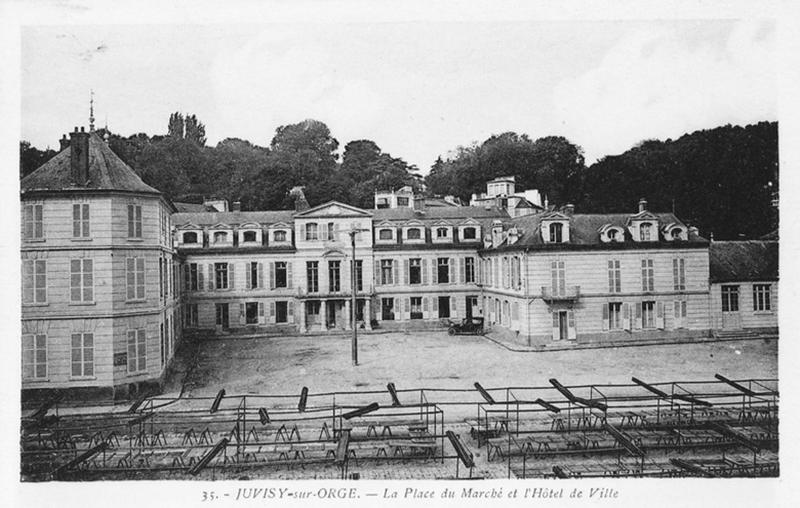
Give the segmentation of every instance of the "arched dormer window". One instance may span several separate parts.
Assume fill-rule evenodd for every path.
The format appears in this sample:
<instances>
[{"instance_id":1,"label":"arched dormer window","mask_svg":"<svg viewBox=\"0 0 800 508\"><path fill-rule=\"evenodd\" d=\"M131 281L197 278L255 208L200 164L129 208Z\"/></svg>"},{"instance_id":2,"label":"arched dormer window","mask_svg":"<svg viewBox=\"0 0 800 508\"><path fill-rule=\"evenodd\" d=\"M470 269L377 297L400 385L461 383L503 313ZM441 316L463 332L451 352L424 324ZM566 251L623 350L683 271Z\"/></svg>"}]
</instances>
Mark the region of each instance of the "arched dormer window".
<instances>
[{"instance_id":1,"label":"arched dormer window","mask_svg":"<svg viewBox=\"0 0 800 508\"><path fill-rule=\"evenodd\" d=\"M444 238L448 237L448 232L449 232L448 228L444 227L440 227L436 229L436 237L439 238Z\"/></svg>"},{"instance_id":2,"label":"arched dormer window","mask_svg":"<svg viewBox=\"0 0 800 508\"><path fill-rule=\"evenodd\" d=\"M549 229L550 241L554 243L562 243L563 239L562 232L563 234L563 225L560 223L551 223Z\"/></svg>"},{"instance_id":3,"label":"arched dormer window","mask_svg":"<svg viewBox=\"0 0 800 508\"><path fill-rule=\"evenodd\" d=\"M418 228L412 228L407 230L407 239L412 240L417 240L421 239L421 230Z\"/></svg>"},{"instance_id":4,"label":"arched dormer window","mask_svg":"<svg viewBox=\"0 0 800 508\"><path fill-rule=\"evenodd\" d=\"M222 231L218 231L213 233L213 239L214 243L226 243L228 240L228 236L227 232Z\"/></svg>"},{"instance_id":5,"label":"arched dormer window","mask_svg":"<svg viewBox=\"0 0 800 508\"><path fill-rule=\"evenodd\" d=\"M198 241L198 236L196 232L184 232L182 238L182 243L187 244L196 244Z\"/></svg>"},{"instance_id":6,"label":"arched dormer window","mask_svg":"<svg viewBox=\"0 0 800 508\"><path fill-rule=\"evenodd\" d=\"M608 230L607 234L609 241L613 242L617 240L618 231L615 229L612 229Z\"/></svg>"},{"instance_id":7,"label":"arched dormer window","mask_svg":"<svg viewBox=\"0 0 800 508\"><path fill-rule=\"evenodd\" d=\"M246 242L256 242L256 232L254 231L246 231L244 232L243 233L243 241Z\"/></svg>"},{"instance_id":8,"label":"arched dormer window","mask_svg":"<svg viewBox=\"0 0 800 508\"><path fill-rule=\"evenodd\" d=\"M393 230L384 228L379 230L379 239L382 240L391 240L393 237Z\"/></svg>"},{"instance_id":9,"label":"arched dormer window","mask_svg":"<svg viewBox=\"0 0 800 508\"><path fill-rule=\"evenodd\" d=\"M671 236L673 240L680 240L681 238L681 234L682 232L680 228L673 228L671 232Z\"/></svg>"},{"instance_id":10,"label":"arched dormer window","mask_svg":"<svg viewBox=\"0 0 800 508\"><path fill-rule=\"evenodd\" d=\"M287 237L286 231L280 230L273 232L273 240L276 242L285 242Z\"/></svg>"},{"instance_id":11,"label":"arched dormer window","mask_svg":"<svg viewBox=\"0 0 800 508\"><path fill-rule=\"evenodd\" d=\"M640 223L639 229L640 235L640 241L651 241L651 230L652 224L648 222Z\"/></svg>"},{"instance_id":12,"label":"arched dormer window","mask_svg":"<svg viewBox=\"0 0 800 508\"><path fill-rule=\"evenodd\" d=\"M308 223L306 227L306 240L309 241L318 239L318 228L316 223Z\"/></svg>"}]
</instances>

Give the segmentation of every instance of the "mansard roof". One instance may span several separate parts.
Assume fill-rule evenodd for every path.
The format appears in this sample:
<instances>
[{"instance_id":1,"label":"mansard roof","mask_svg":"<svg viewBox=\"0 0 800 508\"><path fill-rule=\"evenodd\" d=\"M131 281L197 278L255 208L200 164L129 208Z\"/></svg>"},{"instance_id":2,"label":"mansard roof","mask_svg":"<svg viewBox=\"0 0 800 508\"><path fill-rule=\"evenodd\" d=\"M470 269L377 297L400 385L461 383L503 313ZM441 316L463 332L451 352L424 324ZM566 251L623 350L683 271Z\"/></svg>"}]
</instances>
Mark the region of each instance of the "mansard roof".
<instances>
[{"instance_id":1,"label":"mansard roof","mask_svg":"<svg viewBox=\"0 0 800 508\"><path fill-rule=\"evenodd\" d=\"M144 193L161 195L159 191L143 182L133 169L120 159L96 133L92 132L89 135L89 155L88 182L84 185L77 186L71 180L71 149L67 147L33 172L22 179L20 185L22 193L38 191L96 191L100 190Z\"/></svg>"},{"instance_id":2,"label":"mansard roof","mask_svg":"<svg viewBox=\"0 0 800 508\"><path fill-rule=\"evenodd\" d=\"M710 258L710 282L765 281L778 280L778 259L779 253L778 242L774 241L715 241L710 244L709 252Z\"/></svg>"},{"instance_id":3,"label":"mansard roof","mask_svg":"<svg viewBox=\"0 0 800 508\"><path fill-rule=\"evenodd\" d=\"M414 219L422 221L449 219L456 219L460 220L470 218L477 219L495 218L506 219L510 217L505 210L495 207L486 207L453 206L451 207L438 207L426 208L423 212L417 211L411 208L390 208L373 210L373 217L377 220L401 220L406 221Z\"/></svg>"},{"instance_id":4,"label":"mansard roof","mask_svg":"<svg viewBox=\"0 0 800 508\"><path fill-rule=\"evenodd\" d=\"M173 214L173 223L190 223L197 224L201 226L212 226L221 223L235 226L246 224L267 224L282 223L291 224L294 211L288 210L280 210L278 211L241 211L219 212L199 212L177 213Z\"/></svg>"}]
</instances>

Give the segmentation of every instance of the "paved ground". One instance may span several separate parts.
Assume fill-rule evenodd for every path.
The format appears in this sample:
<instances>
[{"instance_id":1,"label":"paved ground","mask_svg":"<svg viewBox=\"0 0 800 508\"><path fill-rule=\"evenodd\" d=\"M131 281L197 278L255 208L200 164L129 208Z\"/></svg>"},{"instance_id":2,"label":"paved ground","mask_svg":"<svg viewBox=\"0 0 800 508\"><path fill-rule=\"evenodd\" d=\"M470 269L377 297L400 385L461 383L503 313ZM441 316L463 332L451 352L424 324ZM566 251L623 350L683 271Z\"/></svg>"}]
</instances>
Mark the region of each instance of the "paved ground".
<instances>
[{"instance_id":1,"label":"paved ground","mask_svg":"<svg viewBox=\"0 0 800 508\"><path fill-rule=\"evenodd\" d=\"M565 385L604 383L629 383L632 375L652 382L681 380L712 380L715 372L734 378L759 377L777 377L777 339L740 340L697 344L659 345L556 352L512 352L482 337L468 336L449 337L445 332L397 333L359 336L359 367L351 366L349 337L275 337L256 339L201 339L194 353L184 353L183 364L195 363L183 380L185 396L213 395L222 387L229 394L255 393L298 394L304 385L313 393L355 390L384 390L387 382L394 382L398 389L426 387L468 389L478 380L485 387L519 386L546 386L548 378L555 377ZM169 392L180 390L177 379L170 384Z\"/></svg>"}]
</instances>

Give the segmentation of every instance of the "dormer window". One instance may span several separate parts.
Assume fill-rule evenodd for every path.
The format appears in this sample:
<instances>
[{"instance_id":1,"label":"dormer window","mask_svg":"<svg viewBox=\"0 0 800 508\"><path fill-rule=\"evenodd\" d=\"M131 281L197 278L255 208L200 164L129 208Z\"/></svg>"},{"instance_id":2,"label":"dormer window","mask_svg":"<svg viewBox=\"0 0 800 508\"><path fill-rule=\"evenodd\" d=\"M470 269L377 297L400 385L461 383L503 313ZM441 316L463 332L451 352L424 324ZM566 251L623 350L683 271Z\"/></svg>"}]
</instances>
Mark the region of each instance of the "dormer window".
<instances>
[{"instance_id":1,"label":"dormer window","mask_svg":"<svg viewBox=\"0 0 800 508\"><path fill-rule=\"evenodd\" d=\"M407 239L412 240L420 240L421 238L421 230L418 228L411 228L413 229L408 229L406 235Z\"/></svg>"},{"instance_id":2,"label":"dormer window","mask_svg":"<svg viewBox=\"0 0 800 508\"><path fill-rule=\"evenodd\" d=\"M562 234L563 230L563 225L560 223L552 223L549 227L550 241L554 243L563 243L563 238Z\"/></svg>"},{"instance_id":3,"label":"dormer window","mask_svg":"<svg viewBox=\"0 0 800 508\"><path fill-rule=\"evenodd\" d=\"M472 227L468 227L463 229L463 239L468 240L472 240L476 239L476 228Z\"/></svg>"},{"instance_id":4,"label":"dormer window","mask_svg":"<svg viewBox=\"0 0 800 508\"><path fill-rule=\"evenodd\" d=\"M382 240L392 240L393 236L393 231L390 229L380 229L379 232L379 239Z\"/></svg>"},{"instance_id":5,"label":"dormer window","mask_svg":"<svg viewBox=\"0 0 800 508\"><path fill-rule=\"evenodd\" d=\"M449 229L445 227L441 227L436 229L436 237L439 238L447 238Z\"/></svg>"},{"instance_id":6,"label":"dormer window","mask_svg":"<svg viewBox=\"0 0 800 508\"><path fill-rule=\"evenodd\" d=\"M652 224L647 222L640 224L639 228L640 236L640 241L651 241L651 230Z\"/></svg>"},{"instance_id":7,"label":"dormer window","mask_svg":"<svg viewBox=\"0 0 800 508\"><path fill-rule=\"evenodd\" d=\"M306 227L306 241L314 241L318 239L318 228L316 223L309 223Z\"/></svg>"},{"instance_id":8,"label":"dormer window","mask_svg":"<svg viewBox=\"0 0 800 508\"><path fill-rule=\"evenodd\" d=\"M254 231L245 231L243 234L243 241L246 242L255 242L257 241L256 236L256 232Z\"/></svg>"},{"instance_id":9,"label":"dormer window","mask_svg":"<svg viewBox=\"0 0 800 508\"><path fill-rule=\"evenodd\" d=\"M198 243L198 236L196 232L185 232L182 236L182 243L187 244L194 244Z\"/></svg>"},{"instance_id":10,"label":"dormer window","mask_svg":"<svg viewBox=\"0 0 800 508\"><path fill-rule=\"evenodd\" d=\"M673 228L671 232L671 236L673 240L680 240L681 238L681 232L680 228Z\"/></svg>"},{"instance_id":11,"label":"dormer window","mask_svg":"<svg viewBox=\"0 0 800 508\"><path fill-rule=\"evenodd\" d=\"M615 229L610 229L607 234L609 241L613 242L618 240L617 239L618 231Z\"/></svg>"},{"instance_id":12,"label":"dormer window","mask_svg":"<svg viewBox=\"0 0 800 508\"><path fill-rule=\"evenodd\" d=\"M228 236L227 232L219 231L218 232L214 232L213 237L213 239L214 243L227 243L228 241Z\"/></svg>"},{"instance_id":13,"label":"dormer window","mask_svg":"<svg viewBox=\"0 0 800 508\"><path fill-rule=\"evenodd\" d=\"M273 240L276 242L285 242L287 238L287 234L286 231L281 230L279 231L275 231L273 234Z\"/></svg>"}]
</instances>

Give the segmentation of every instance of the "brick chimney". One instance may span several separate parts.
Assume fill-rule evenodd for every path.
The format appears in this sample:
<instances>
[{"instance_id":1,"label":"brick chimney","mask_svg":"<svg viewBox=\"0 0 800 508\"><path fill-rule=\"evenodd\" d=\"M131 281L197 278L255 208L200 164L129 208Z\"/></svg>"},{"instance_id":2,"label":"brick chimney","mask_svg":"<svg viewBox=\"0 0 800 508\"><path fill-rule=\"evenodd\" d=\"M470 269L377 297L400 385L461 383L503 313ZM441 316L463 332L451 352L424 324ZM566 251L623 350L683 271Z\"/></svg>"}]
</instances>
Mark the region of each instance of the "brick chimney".
<instances>
[{"instance_id":1,"label":"brick chimney","mask_svg":"<svg viewBox=\"0 0 800 508\"><path fill-rule=\"evenodd\" d=\"M58 151L62 151L64 150L70 146L70 142L65 133L59 141L60 145L60 150Z\"/></svg>"},{"instance_id":2,"label":"brick chimney","mask_svg":"<svg viewBox=\"0 0 800 508\"><path fill-rule=\"evenodd\" d=\"M86 184L89 179L89 134L81 126L80 133L76 127L74 132L70 133L70 146L71 150L70 165L70 173L72 183L82 186Z\"/></svg>"},{"instance_id":3,"label":"brick chimney","mask_svg":"<svg viewBox=\"0 0 800 508\"><path fill-rule=\"evenodd\" d=\"M232 211L237 212L241 211L241 202L239 201L234 201L232 205Z\"/></svg>"},{"instance_id":4,"label":"brick chimney","mask_svg":"<svg viewBox=\"0 0 800 508\"><path fill-rule=\"evenodd\" d=\"M574 204L568 203L563 207L563 211L565 214L570 216L574 214L574 208L575 210Z\"/></svg>"},{"instance_id":5,"label":"brick chimney","mask_svg":"<svg viewBox=\"0 0 800 508\"><path fill-rule=\"evenodd\" d=\"M639 201L639 211L640 213L646 210L647 210L647 201L645 198L641 198Z\"/></svg>"}]
</instances>

